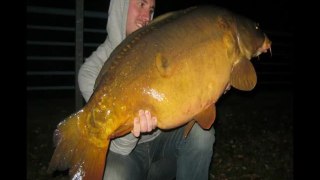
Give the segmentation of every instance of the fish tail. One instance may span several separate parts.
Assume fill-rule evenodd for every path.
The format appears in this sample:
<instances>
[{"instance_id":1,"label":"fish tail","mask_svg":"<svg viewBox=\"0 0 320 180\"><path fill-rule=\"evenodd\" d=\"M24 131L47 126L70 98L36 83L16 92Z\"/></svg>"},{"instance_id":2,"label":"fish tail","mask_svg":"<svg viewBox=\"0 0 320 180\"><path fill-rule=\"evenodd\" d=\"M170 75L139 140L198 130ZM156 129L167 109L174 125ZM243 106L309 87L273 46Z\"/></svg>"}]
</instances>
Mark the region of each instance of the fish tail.
<instances>
[{"instance_id":1,"label":"fish tail","mask_svg":"<svg viewBox=\"0 0 320 180\"><path fill-rule=\"evenodd\" d=\"M78 112L60 123L54 133L54 143L56 147L50 162L47 172L52 173L56 170L64 170L69 169L69 175L71 179L94 180L101 180L103 176L105 164L106 152L108 148L109 144L109 139L106 146L100 147L91 142L84 131L85 127L81 128L81 122L85 122L83 118L87 118L87 113L82 112Z\"/></svg>"}]
</instances>

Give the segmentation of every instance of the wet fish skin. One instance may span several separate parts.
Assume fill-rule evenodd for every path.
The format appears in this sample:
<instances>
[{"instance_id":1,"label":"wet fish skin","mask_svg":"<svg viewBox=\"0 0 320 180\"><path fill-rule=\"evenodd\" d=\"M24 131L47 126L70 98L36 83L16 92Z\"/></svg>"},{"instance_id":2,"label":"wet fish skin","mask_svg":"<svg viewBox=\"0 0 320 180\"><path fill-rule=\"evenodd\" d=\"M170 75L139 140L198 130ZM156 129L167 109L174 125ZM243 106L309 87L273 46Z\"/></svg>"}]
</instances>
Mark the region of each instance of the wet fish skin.
<instances>
[{"instance_id":1,"label":"wet fish skin","mask_svg":"<svg viewBox=\"0 0 320 180\"><path fill-rule=\"evenodd\" d=\"M133 126L133 118L136 117L139 109L149 110L158 120L158 127L162 129L170 129L190 123L186 127L186 135L196 121L204 129L210 128L215 118L215 104L229 86L242 90L249 91L255 87L257 80L254 68L250 61L253 57L257 56L271 48L271 42L263 32L259 29L253 21L222 8L213 6L199 6L166 14L157 18L147 26L138 30L127 37L114 51L104 65L97 79L94 92L87 104L78 112L73 114L58 125L56 133L57 145L49 165L48 172L70 168L69 174L72 178L93 179L102 179L106 154L111 139L129 133Z\"/></svg>"}]
</instances>

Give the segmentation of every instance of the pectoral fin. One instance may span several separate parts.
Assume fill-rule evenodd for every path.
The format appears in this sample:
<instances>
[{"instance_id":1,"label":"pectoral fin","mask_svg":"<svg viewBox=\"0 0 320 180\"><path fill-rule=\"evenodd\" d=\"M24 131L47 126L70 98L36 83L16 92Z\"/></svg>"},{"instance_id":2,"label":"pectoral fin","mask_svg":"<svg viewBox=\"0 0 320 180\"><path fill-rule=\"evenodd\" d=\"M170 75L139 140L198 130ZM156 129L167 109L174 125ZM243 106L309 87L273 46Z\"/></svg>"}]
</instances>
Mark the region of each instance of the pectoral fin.
<instances>
[{"instance_id":1,"label":"pectoral fin","mask_svg":"<svg viewBox=\"0 0 320 180\"><path fill-rule=\"evenodd\" d=\"M249 91L253 89L255 86L257 82L257 78L256 73L254 67L250 61L246 59L241 59L233 68L232 73L231 71L230 83L234 88L245 91Z\"/></svg>"},{"instance_id":2,"label":"pectoral fin","mask_svg":"<svg viewBox=\"0 0 320 180\"><path fill-rule=\"evenodd\" d=\"M186 138L191 130L194 124L195 124L195 120L191 120L193 121L187 122L189 123L185 126L184 133L183 137Z\"/></svg>"},{"instance_id":3,"label":"pectoral fin","mask_svg":"<svg viewBox=\"0 0 320 180\"><path fill-rule=\"evenodd\" d=\"M124 124L121 126L111 134L109 138L112 139L118 137L120 137L127 134L132 130L133 126L133 124Z\"/></svg>"},{"instance_id":4,"label":"pectoral fin","mask_svg":"<svg viewBox=\"0 0 320 180\"><path fill-rule=\"evenodd\" d=\"M216 116L216 108L215 104L213 104L210 106L205 110L194 117L194 118L200 126L204 129L209 129L211 127L215 120Z\"/></svg>"},{"instance_id":5,"label":"pectoral fin","mask_svg":"<svg viewBox=\"0 0 320 180\"><path fill-rule=\"evenodd\" d=\"M209 129L212 125L215 120L216 116L216 109L215 104L213 104L203 111L195 116L194 118L195 119L191 121L185 126L184 133L184 137L185 139L191 130L195 122L195 121L204 129Z\"/></svg>"}]
</instances>

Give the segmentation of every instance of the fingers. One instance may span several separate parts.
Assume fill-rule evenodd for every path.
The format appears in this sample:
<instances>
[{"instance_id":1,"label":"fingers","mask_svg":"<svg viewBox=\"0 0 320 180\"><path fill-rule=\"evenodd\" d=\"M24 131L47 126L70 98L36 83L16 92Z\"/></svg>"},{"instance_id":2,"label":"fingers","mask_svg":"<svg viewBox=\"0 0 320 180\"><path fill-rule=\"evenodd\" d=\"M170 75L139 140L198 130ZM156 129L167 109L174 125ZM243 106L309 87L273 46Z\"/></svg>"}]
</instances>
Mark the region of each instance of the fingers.
<instances>
[{"instance_id":1,"label":"fingers","mask_svg":"<svg viewBox=\"0 0 320 180\"><path fill-rule=\"evenodd\" d=\"M148 130L150 119L150 113L147 111L139 110L140 124L140 131L143 132L148 132Z\"/></svg>"},{"instance_id":2,"label":"fingers","mask_svg":"<svg viewBox=\"0 0 320 180\"><path fill-rule=\"evenodd\" d=\"M145 111L146 123L147 121L146 126L146 132L149 132L153 130L153 123L151 117L151 115L149 111Z\"/></svg>"},{"instance_id":3,"label":"fingers","mask_svg":"<svg viewBox=\"0 0 320 180\"><path fill-rule=\"evenodd\" d=\"M151 117L151 113L149 111L139 110L139 119L138 117L134 118L134 126L132 132L135 137L139 137L142 131L143 132L150 132L157 127L157 118L155 117Z\"/></svg>"},{"instance_id":4,"label":"fingers","mask_svg":"<svg viewBox=\"0 0 320 180\"><path fill-rule=\"evenodd\" d=\"M132 134L136 137L139 137L140 135L140 121L138 117L135 117L134 120L134 124L132 132L131 130Z\"/></svg>"},{"instance_id":5,"label":"fingers","mask_svg":"<svg viewBox=\"0 0 320 180\"><path fill-rule=\"evenodd\" d=\"M152 119L152 129L155 129L157 126L157 119L158 118L154 117Z\"/></svg>"}]
</instances>

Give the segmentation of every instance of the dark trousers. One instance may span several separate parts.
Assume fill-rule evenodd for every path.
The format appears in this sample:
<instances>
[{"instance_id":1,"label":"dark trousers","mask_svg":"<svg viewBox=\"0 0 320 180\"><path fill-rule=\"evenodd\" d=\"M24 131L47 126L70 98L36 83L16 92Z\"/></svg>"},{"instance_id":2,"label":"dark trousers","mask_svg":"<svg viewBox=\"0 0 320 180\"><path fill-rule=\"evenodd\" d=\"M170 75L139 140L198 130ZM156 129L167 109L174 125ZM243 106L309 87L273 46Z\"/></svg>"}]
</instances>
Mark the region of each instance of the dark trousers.
<instances>
[{"instance_id":1,"label":"dark trousers","mask_svg":"<svg viewBox=\"0 0 320 180\"><path fill-rule=\"evenodd\" d=\"M214 129L213 127L209 130L203 130L196 122L194 126L186 139L183 138L184 127L162 133L152 141L138 144L132 152L128 155L122 155L109 151L108 155L104 180L171 180L175 178L178 180L208 180L209 170L209 166L211 161L213 150L213 145L215 141Z\"/></svg>"}]
</instances>

